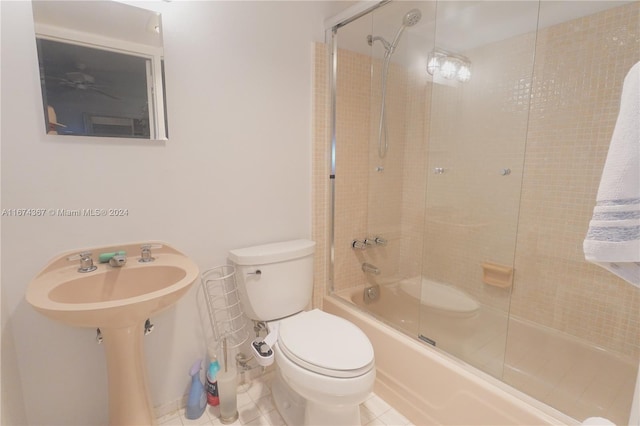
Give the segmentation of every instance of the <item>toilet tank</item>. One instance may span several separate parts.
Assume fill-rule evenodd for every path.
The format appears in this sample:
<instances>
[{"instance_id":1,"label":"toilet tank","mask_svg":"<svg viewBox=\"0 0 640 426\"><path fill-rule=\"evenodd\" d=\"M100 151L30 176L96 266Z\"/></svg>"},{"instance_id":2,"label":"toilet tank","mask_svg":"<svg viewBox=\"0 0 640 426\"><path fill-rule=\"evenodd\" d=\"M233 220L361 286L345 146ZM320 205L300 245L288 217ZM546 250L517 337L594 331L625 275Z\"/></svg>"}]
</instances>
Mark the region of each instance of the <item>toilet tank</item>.
<instances>
[{"instance_id":1,"label":"toilet tank","mask_svg":"<svg viewBox=\"0 0 640 426\"><path fill-rule=\"evenodd\" d=\"M229 259L236 268L236 280L244 312L251 320L270 321L288 316L304 310L311 300L313 287L313 255L315 248L315 241L301 239L230 250Z\"/></svg>"}]
</instances>

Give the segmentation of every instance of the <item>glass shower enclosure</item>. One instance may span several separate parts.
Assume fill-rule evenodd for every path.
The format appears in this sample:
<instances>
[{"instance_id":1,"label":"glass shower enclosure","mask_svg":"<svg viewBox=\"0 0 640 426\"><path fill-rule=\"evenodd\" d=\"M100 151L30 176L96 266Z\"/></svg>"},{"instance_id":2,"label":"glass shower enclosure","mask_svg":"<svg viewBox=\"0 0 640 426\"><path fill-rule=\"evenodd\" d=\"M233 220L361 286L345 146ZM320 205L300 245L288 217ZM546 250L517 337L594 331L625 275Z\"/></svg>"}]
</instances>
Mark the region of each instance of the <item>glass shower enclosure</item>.
<instances>
[{"instance_id":1,"label":"glass shower enclosure","mask_svg":"<svg viewBox=\"0 0 640 426\"><path fill-rule=\"evenodd\" d=\"M333 291L405 333L451 355L578 419L596 415L627 423L640 352L640 293L637 289L585 262L581 249L617 110L624 72L640 59L639 5L629 2L447 1L386 2L333 29L334 135Z\"/></svg>"}]
</instances>

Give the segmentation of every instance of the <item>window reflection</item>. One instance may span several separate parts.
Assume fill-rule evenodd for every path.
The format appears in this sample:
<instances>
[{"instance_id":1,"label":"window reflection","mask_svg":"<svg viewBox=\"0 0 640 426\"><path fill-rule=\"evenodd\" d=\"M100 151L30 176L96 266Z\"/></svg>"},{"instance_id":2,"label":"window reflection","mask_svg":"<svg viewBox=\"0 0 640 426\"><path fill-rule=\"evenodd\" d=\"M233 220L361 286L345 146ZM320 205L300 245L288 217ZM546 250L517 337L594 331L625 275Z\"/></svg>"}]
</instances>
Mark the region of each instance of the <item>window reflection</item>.
<instances>
[{"instance_id":1,"label":"window reflection","mask_svg":"<svg viewBox=\"0 0 640 426\"><path fill-rule=\"evenodd\" d=\"M47 128L48 132L70 135L107 136L150 138L149 94L153 93L151 80L146 77L152 63L148 58L68 43L40 38L38 42L43 99L47 106L53 108L56 119L56 123L51 123L51 113L49 109Z\"/></svg>"}]
</instances>

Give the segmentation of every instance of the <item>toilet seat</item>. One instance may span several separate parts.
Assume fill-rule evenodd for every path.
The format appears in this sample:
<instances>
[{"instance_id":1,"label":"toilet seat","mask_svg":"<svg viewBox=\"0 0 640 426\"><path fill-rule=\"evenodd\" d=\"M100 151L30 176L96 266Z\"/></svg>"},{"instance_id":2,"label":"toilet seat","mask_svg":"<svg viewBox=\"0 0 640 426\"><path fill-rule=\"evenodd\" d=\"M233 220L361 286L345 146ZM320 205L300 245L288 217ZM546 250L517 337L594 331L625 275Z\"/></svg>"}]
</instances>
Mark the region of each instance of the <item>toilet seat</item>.
<instances>
[{"instance_id":1,"label":"toilet seat","mask_svg":"<svg viewBox=\"0 0 640 426\"><path fill-rule=\"evenodd\" d=\"M322 375L339 378L348 378L357 377L367 373L374 367L374 354L372 345L366 335L357 327L345 319L315 309L311 311L302 312L280 322L278 341L278 346L283 354L290 360L301 367Z\"/></svg>"}]
</instances>

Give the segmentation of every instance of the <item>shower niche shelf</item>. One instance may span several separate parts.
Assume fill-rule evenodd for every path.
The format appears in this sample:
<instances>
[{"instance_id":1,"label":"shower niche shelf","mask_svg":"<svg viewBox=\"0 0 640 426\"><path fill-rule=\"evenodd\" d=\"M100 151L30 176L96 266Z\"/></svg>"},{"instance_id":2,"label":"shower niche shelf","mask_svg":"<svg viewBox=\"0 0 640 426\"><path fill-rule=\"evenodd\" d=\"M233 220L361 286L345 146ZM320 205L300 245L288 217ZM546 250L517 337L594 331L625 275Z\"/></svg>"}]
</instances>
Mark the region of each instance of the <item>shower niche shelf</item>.
<instances>
[{"instance_id":1,"label":"shower niche shelf","mask_svg":"<svg viewBox=\"0 0 640 426\"><path fill-rule=\"evenodd\" d=\"M512 267L489 262L482 262L483 276L483 282L488 285L501 288L507 288L511 287L513 280L513 275L514 269Z\"/></svg>"}]
</instances>

